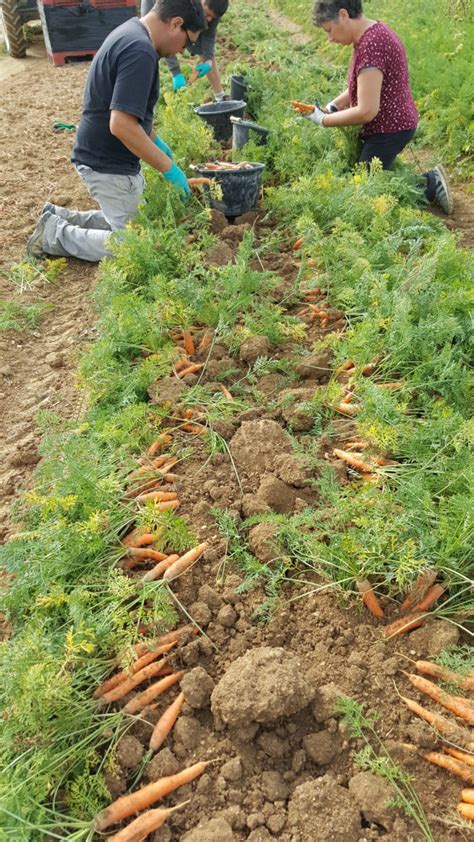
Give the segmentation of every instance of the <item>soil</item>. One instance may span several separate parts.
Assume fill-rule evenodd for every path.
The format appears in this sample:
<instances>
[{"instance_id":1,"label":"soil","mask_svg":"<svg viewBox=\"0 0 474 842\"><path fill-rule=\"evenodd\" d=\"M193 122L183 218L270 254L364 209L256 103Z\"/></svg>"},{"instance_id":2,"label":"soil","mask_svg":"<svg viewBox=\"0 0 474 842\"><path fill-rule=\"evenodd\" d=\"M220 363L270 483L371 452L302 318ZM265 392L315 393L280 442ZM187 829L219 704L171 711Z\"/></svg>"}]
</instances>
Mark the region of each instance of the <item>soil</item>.
<instances>
[{"instance_id":1,"label":"soil","mask_svg":"<svg viewBox=\"0 0 474 842\"><path fill-rule=\"evenodd\" d=\"M179 434L193 452L190 458L176 467L180 512L190 523L198 539L210 543L204 558L172 585L177 600L205 633L184 642L171 657L171 666L186 668L182 714L163 748L143 768L143 784L204 759L215 760L198 780L167 799L169 805L192 799L152 836L153 842L364 842L381 838L393 842L423 839L413 819L387 805L387 789L381 779L361 770L353 756L365 743L350 736L335 707L336 698L345 694L365 704L367 714L380 714L376 729L395 760L411 773L437 840L468 840L453 813L461 787L456 779L424 762L418 750L436 746L432 731L403 707L398 693L421 700L402 673L411 659L432 657L460 636L456 626L436 620L394 642L384 642L380 622L327 588L308 574L303 588L289 580L282 585L280 607L265 624L257 618L265 595L260 585L243 592L241 575L227 555L226 541L219 534L211 508L226 508L236 522L254 511L297 511L316 498L307 483L312 471L293 456L286 426L298 419L300 444L305 445L305 394L330 376L331 359L313 356L302 363L299 382L291 391L288 415L256 406L219 429L231 453L210 452L200 435ZM56 285L34 291L55 305L33 335L3 334L4 464L3 509L29 481L38 457L35 415L39 407L57 408L70 417L81 412L81 397L74 384L74 351L92 336L89 299L96 268L71 260ZM9 205L1 218L6 263L20 258L44 200L85 208L92 205L68 161L72 137L51 132L54 119L78 120L86 66L53 68L43 63L0 82L2 105L8 116L5 192ZM136 781L154 724L176 693L172 690L158 706L138 717L116 750L116 768L106 773L112 799ZM229 359L226 348L215 345L201 380L211 391L220 371L241 368L226 384L229 389L245 373L259 343L255 337L239 360ZM254 554L271 566L278 554L271 523L256 527L249 536ZM284 282L295 275L295 260L290 254L273 258ZM268 398L280 394L285 384L267 377L256 385ZM231 260L236 244L221 225L224 244L219 259ZM161 404L170 384L166 377L150 390L154 401ZM307 326L307 351L319 334L315 324ZM338 425L342 441L351 429L350 419ZM330 452L335 443L320 441L320 453ZM2 296L12 297L11 284L3 281ZM197 379L193 374L183 384L184 391ZM271 354L284 357L287 349L272 349ZM340 479L346 481L345 467L341 465Z\"/></svg>"}]
</instances>

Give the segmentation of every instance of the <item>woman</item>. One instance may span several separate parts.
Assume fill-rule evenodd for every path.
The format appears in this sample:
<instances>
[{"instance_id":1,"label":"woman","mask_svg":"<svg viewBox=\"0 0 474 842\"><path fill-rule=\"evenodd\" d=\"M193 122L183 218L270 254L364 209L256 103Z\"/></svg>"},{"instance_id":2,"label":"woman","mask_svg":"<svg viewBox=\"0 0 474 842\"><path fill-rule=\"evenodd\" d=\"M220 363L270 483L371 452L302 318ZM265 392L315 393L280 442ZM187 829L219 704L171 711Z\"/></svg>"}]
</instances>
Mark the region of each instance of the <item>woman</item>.
<instances>
[{"instance_id":1,"label":"woman","mask_svg":"<svg viewBox=\"0 0 474 842\"><path fill-rule=\"evenodd\" d=\"M315 0L313 11L313 23L326 31L329 41L345 45L353 45L353 53L348 75L348 85L345 91L328 104L325 112L317 105L309 118L322 128L362 125L361 137L362 145L359 161L368 164L375 158L379 158L384 169L390 169L398 155L415 135L418 122L418 114L410 88L406 54L402 43L396 34L385 24L363 16L362 0ZM448 215L453 212L453 204L444 167L438 166L425 174L425 194L428 202L436 202Z\"/></svg>"}]
</instances>

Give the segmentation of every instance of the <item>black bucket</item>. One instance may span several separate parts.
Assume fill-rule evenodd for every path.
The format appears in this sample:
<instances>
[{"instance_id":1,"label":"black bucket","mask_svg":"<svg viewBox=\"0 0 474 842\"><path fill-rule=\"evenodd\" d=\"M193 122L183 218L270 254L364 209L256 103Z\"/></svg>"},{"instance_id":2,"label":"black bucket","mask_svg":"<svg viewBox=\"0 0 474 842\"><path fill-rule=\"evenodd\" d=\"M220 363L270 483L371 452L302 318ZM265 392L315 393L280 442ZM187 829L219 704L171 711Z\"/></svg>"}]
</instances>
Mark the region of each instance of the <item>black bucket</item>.
<instances>
[{"instance_id":1,"label":"black bucket","mask_svg":"<svg viewBox=\"0 0 474 842\"><path fill-rule=\"evenodd\" d=\"M230 94L231 100L243 100L245 99L248 88L246 81L244 76L240 75L232 75L231 78L230 90Z\"/></svg>"},{"instance_id":2,"label":"black bucket","mask_svg":"<svg viewBox=\"0 0 474 842\"><path fill-rule=\"evenodd\" d=\"M247 104L241 100L229 100L216 103L210 103L202 105L194 109L195 113L209 125L212 129L216 140L221 141L228 141L232 136L232 124L230 120L231 116L243 116Z\"/></svg>"},{"instance_id":3,"label":"black bucket","mask_svg":"<svg viewBox=\"0 0 474 842\"><path fill-rule=\"evenodd\" d=\"M232 219L245 213L256 209L261 188L262 174L265 165L261 163L255 163L245 168L238 170L233 169L216 171L197 166L193 168L199 176L214 179L220 186L222 190L222 200L214 198L210 193L210 207L222 212L227 217ZM209 193L209 188L205 187L206 192Z\"/></svg>"},{"instance_id":4,"label":"black bucket","mask_svg":"<svg viewBox=\"0 0 474 842\"><path fill-rule=\"evenodd\" d=\"M255 140L257 145L262 146L267 144L269 130L255 123L243 120L238 117L230 117L233 126L232 145L233 149L239 150L249 141L251 131L256 135Z\"/></svg>"}]
</instances>

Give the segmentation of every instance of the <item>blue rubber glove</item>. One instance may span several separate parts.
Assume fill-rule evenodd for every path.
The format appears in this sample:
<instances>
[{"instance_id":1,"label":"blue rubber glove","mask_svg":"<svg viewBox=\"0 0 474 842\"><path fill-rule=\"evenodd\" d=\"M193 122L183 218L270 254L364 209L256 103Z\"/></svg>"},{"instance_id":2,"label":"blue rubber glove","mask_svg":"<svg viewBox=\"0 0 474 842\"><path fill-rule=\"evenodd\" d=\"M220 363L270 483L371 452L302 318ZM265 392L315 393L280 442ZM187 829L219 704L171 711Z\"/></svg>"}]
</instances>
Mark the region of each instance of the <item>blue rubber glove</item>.
<instances>
[{"instance_id":1,"label":"blue rubber glove","mask_svg":"<svg viewBox=\"0 0 474 842\"><path fill-rule=\"evenodd\" d=\"M199 74L199 78L202 78L208 74L212 68L212 64L210 62L206 62L204 63L196 64L195 69Z\"/></svg>"},{"instance_id":2,"label":"blue rubber glove","mask_svg":"<svg viewBox=\"0 0 474 842\"><path fill-rule=\"evenodd\" d=\"M185 87L186 87L186 80L183 74L178 74L174 76L173 77L172 81L173 87L173 91L176 92Z\"/></svg>"},{"instance_id":3,"label":"blue rubber glove","mask_svg":"<svg viewBox=\"0 0 474 842\"><path fill-rule=\"evenodd\" d=\"M153 142L160 150L172 160L173 160L173 154L171 148L158 136L156 136Z\"/></svg>"},{"instance_id":4,"label":"blue rubber glove","mask_svg":"<svg viewBox=\"0 0 474 842\"><path fill-rule=\"evenodd\" d=\"M173 184L179 188L183 194L183 198L190 196L191 191L186 177L183 171L174 163L168 171L163 174L166 181Z\"/></svg>"}]
</instances>

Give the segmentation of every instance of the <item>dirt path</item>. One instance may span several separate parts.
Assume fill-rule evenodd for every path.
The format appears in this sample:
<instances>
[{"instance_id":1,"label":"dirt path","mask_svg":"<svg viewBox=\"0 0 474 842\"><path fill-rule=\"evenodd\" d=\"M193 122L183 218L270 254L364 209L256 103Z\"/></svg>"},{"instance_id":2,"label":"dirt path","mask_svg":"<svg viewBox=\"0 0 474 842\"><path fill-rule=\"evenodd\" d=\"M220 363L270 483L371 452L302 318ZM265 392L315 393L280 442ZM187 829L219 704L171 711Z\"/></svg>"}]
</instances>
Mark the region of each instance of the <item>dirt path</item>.
<instances>
[{"instance_id":1,"label":"dirt path","mask_svg":"<svg viewBox=\"0 0 474 842\"><path fill-rule=\"evenodd\" d=\"M12 501L26 485L39 458L37 447L40 436L35 419L39 409L49 409L69 418L79 411L82 397L74 381L75 351L86 338L94 317L89 298L94 283L96 267L72 259L54 284L42 282L21 294L5 275L12 263L21 261L25 256L26 242L46 201L86 209L92 203L69 161L73 135L69 133L54 133L52 126L57 119L75 123L79 120L84 82L89 64L83 64L54 68L48 63L41 37L37 36L26 60L16 61L6 57L0 58L0 92L1 110L0 149L2 176L2 204L0 210L0 241L2 245L0 271L0 295L1 299L52 305L52 309L43 315L35 332L8 331L0 333L0 397L2 408L0 427L0 454L3 468L0 483L0 539L9 534L9 508Z\"/></svg>"}]
</instances>

